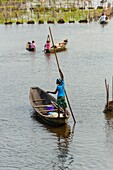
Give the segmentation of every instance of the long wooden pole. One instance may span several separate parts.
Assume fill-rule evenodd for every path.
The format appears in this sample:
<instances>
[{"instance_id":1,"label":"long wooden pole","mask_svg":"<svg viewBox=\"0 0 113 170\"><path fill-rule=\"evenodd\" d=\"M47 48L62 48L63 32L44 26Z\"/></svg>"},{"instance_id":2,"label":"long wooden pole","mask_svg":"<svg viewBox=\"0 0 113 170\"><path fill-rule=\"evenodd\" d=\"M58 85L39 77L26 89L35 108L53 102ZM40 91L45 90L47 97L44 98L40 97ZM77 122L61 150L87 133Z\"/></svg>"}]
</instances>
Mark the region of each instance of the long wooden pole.
<instances>
[{"instance_id":1,"label":"long wooden pole","mask_svg":"<svg viewBox=\"0 0 113 170\"><path fill-rule=\"evenodd\" d=\"M52 42L52 44L54 48L54 50L56 61L57 62L58 70L60 70L60 66L58 61L58 57L57 56L55 47L54 47L54 42L52 34L50 27L49 28L50 34ZM69 107L74 121L75 124L76 122L72 109L67 95L66 90L65 91L66 97L68 104Z\"/></svg>"}]
</instances>

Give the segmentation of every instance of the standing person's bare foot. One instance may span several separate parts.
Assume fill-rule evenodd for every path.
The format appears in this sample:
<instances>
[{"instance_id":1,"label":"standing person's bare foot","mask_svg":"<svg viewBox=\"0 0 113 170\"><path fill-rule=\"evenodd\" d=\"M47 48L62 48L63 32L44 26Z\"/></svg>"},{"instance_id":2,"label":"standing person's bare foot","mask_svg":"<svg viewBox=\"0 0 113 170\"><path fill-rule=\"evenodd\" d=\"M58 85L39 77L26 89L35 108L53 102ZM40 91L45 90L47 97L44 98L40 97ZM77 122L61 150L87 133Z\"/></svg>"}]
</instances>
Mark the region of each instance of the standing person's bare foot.
<instances>
[{"instance_id":1,"label":"standing person's bare foot","mask_svg":"<svg viewBox=\"0 0 113 170\"><path fill-rule=\"evenodd\" d=\"M60 118L60 113L58 111L58 118Z\"/></svg>"}]
</instances>

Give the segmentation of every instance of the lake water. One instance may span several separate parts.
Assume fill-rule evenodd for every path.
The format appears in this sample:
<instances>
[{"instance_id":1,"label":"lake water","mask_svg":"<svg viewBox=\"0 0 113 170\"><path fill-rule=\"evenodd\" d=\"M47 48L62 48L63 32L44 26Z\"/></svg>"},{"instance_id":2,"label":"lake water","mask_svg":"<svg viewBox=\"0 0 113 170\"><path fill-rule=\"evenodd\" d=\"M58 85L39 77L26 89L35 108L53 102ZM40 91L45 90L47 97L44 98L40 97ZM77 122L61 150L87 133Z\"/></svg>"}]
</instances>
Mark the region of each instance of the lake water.
<instances>
[{"instance_id":1,"label":"lake water","mask_svg":"<svg viewBox=\"0 0 113 170\"><path fill-rule=\"evenodd\" d=\"M10 26L0 25L0 35L1 39L0 48L0 87L1 91L0 98L0 170L73 170L112 170L113 166L113 115L105 115L103 112L106 102L105 77L110 85L110 95L111 93L111 85L113 73L113 20L110 20L109 24L103 27L96 22L93 22L89 24L77 24L79 23L70 24L66 23L61 25L57 24L51 25L44 24L42 25L37 24L33 25L15 25ZM31 86L38 86L46 91L49 90L54 91L56 87L55 82L59 75L54 54L46 56L43 51L43 47L49 33L49 25L52 31L55 43L66 38L68 39L67 51L63 52L57 54L60 65L65 77L66 89L71 106L77 123L73 127L73 120L71 116L67 125L59 128L55 128L42 124L32 117L34 112L29 102L29 90ZM28 52L25 48L27 41L31 41L35 39L37 46L37 52Z\"/></svg>"}]
</instances>

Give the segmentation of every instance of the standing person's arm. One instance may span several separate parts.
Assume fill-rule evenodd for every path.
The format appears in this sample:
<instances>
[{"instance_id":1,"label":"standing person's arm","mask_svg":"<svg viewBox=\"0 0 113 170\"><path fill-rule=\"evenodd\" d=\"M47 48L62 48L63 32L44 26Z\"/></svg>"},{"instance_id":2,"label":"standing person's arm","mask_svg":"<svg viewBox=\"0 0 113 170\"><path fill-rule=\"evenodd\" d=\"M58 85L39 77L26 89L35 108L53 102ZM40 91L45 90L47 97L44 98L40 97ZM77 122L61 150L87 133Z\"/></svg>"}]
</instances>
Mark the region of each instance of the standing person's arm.
<instances>
[{"instance_id":1,"label":"standing person's arm","mask_svg":"<svg viewBox=\"0 0 113 170\"><path fill-rule=\"evenodd\" d=\"M47 93L56 94L57 92L57 88L54 92L50 91L47 91Z\"/></svg>"},{"instance_id":2,"label":"standing person's arm","mask_svg":"<svg viewBox=\"0 0 113 170\"><path fill-rule=\"evenodd\" d=\"M64 80L64 76L60 68L59 67L59 71L61 79Z\"/></svg>"},{"instance_id":3,"label":"standing person's arm","mask_svg":"<svg viewBox=\"0 0 113 170\"><path fill-rule=\"evenodd\" d=\"M102 17L103 16L100 16L99 21L100 22Z\"/></svg>"}]
</instances>

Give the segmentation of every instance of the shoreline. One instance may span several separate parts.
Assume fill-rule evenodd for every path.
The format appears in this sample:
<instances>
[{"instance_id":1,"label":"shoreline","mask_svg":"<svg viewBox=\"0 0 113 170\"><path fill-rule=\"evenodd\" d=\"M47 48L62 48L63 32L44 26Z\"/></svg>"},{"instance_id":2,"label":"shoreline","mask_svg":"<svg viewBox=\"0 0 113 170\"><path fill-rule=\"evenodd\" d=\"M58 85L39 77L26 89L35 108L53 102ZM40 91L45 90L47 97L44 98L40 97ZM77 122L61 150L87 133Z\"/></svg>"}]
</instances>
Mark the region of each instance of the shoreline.
<instances>
[{"instance_id":1,"label":"shoreline","mask_svg":"<svg viewBox=\"0 0 113 170\"><path fill-rule=\"evenodd\" d=\"M103 11L106 14L109 19L113 16L113 7L110 5L107 9L106 7L98 6L97 9L93 8L94 7L89 7L89 9L84 9L83 7L75 8L77 7L67 8L52 8L45 7L45 8L41 6L32 7L28 9L25 5L27 4L24 4L24 6L19 6L18 8L18 5L12 6L0 6L0 24L10 25L14 23L18 24L17 25L26 23L29 24L33 24L37 23L42 24L46 23L51 24L60 23L58 24L69 23L73 23L77 22L82 23L86 23L94 21L98 21Z\"/></svg>"}]
</instances>

